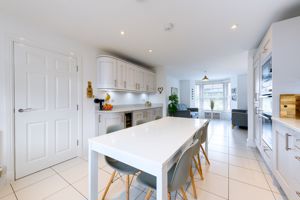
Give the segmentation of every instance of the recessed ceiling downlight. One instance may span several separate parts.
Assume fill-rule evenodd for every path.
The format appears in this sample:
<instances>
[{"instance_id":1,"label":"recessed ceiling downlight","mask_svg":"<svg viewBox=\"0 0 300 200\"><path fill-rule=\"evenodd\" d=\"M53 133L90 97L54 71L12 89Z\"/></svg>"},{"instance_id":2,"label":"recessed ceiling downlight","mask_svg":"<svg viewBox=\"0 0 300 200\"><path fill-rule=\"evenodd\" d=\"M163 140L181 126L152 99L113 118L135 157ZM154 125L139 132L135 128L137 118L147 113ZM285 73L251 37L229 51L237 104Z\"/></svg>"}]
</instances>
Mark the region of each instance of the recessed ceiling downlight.
<instances>
[{"instance_id":1,"label":"recessed ceiling downlight","mask_svg":"<svg viewBox=\"0 0 300 200\"><path fill-rule=\"evenodd\" d=\"M125 35L125 31L121 30L120 33L121 35Z\"/></svg>"},{"instance_id":2,"label":"recessed ceiling downlight","mask_svg":"<svg viewBox=\"0 0 300 200\"><path fill-rule=\"evenodd\" d=\"M230 28L232 29L230 30L235 30L239 27L238 26L237 24L233 24Z\"/></svg>"},{"instance_id":3,"label":"recessed ceiling downlight","mask_svg":"<svg viewBox=\"0 0 300 200\"><path fill-rule=\"evenodd\" d=\"M149 49L148 52L151 53L154 51L151 49Z\"/></svg>"}]
</instances>

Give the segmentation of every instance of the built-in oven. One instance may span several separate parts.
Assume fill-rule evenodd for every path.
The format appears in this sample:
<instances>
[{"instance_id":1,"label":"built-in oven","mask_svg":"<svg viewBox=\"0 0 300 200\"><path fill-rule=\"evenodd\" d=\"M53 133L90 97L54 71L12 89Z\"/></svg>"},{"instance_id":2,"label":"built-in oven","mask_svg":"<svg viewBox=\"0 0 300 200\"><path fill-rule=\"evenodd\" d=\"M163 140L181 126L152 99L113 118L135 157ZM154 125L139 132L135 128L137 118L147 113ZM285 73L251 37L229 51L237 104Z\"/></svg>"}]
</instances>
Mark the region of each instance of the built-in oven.
<instances>
[{"instance_id":1,"label":"built-in oven","mask_svg":"<svg viewBox=\"0 0 300 200\"><path fill-rule=\"evenodd\" d=\"M272 58L270 55L267 60L266 60L262 66L262 78L261 93L262 95L266 95L271 94L272 96Z\"/></svg>"}]
</instances>

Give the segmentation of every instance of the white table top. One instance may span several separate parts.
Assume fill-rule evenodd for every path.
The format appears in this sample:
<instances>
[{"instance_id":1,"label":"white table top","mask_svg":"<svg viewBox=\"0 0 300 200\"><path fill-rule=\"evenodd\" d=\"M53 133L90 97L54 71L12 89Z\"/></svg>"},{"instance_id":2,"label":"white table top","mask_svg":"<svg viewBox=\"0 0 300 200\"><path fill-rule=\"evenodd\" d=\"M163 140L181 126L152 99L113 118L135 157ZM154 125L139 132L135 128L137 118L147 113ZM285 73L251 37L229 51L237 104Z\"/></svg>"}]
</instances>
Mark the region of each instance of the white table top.
<instances>
[{"instance_id":1,"label":"white table top","mask_svg":"<svg viewBox=\"0 0 300 200\"><path fill-rule=\"evenodd\" d=\"M159 120L152 121L144 124L125 129L109 134L90 139L89 144L92 149L123 162L136 166L137 161L139 161L139 166L141 171L145 165L152 166L162 166L169 161L186 142L190 141L196 131L200 129L207 120L203 119L194 119L170 117L166 117Z\"/></svg>"}]
</instances>

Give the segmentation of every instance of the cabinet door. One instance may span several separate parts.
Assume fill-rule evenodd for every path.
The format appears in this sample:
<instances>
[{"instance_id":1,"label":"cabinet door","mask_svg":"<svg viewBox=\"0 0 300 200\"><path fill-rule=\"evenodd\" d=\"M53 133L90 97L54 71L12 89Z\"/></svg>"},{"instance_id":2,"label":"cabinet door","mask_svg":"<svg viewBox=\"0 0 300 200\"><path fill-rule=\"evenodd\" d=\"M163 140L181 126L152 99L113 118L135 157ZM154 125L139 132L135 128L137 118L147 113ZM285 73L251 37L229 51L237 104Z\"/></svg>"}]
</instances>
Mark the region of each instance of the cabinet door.
<instances>
[{"instance_id":1,"label":"cabinet door","mask_svg":"<svg viewBox=\"0 0 300 200\"><path fill-rule=\"evenodd\" d=\"M114 125L121 125L124 129L124 114L122 113L106 113L102 114L99 114L99 135L107 134L106 133L106 131L109 126Z\"/></svg>"},{"instance_id":2,"label":"cabinet door","mask_svg":"<svg viewBox=\"0 0 300 200\"><path fill-rule=\"evenodd\" d=\"M97 60L97 88L110 88L114 89L117 87L116 74L116 59L109 57L102 57Z\"/></svg>"},{"instance_id":3,"label":"cabinet door","mask_svg":"<svg viewBox=\"0 0 300 200\"><path fill-rule=\"evenodd\" d=\"M126 89L126 83L127 63L119 60L117 61L116 72L116 81L117 89Z\"/></svg>"},{"instance_id":4,"label":"cabinet door","mask_svg":"<svg viewBox=\"0 0 300 200\"><path fill-rule=\"evenodd\" d=\"M134 65L128 64L126 68L126 80L125 85L127 90L137 90L136 84L136 80L135 76L136 72L136 67L135 69Z\"/></svg>"},{"instance_id":5,"label":"cabinet door","mask_svg":"<svg viewBox=\"0 0 300 200\"><path fill-rule=\"evenodd\" d=\"M136 76L135 74L136 82L136 87L137 91L145 91L144 84L144 70L140 69L141 68L136 68L136 74L135 72Z\"/></svg>"},{"instance_id":6,"label":"cabinet door","mask_svg":"<svg viewBox=\"0 0 300 200\"><path fill-rule=\"evenodd\" d=\"M296 146L295 148L292 152L291 161L291 168L292 166L291 172L293 173L292 182L292 195L293 199L298 200L300 200L300 172L299 174L300 166L300 149L296 149L298 148Z\"/></svg>"},{"instance_id":7,"label":"cabinet door","mask_svg":"<svg viewBox=\"0 0 300 200\"><path fill-rule=\"evenodd\" d=\"M154 73L150 72L149 83L148 82L149 86L149 92L156 92L156 77Z\"/></svg>"},{"instance_id":8,"label":"cabinet door","mask_svg":"<svg viewBox=\"0 0 300 200\"><path fill-rule=\"evenodd\" d=\"M144 120L143 111L137 111L133 112L133 126L135 126L137 121L140 120Z\"/></svg>"}]
</instances>

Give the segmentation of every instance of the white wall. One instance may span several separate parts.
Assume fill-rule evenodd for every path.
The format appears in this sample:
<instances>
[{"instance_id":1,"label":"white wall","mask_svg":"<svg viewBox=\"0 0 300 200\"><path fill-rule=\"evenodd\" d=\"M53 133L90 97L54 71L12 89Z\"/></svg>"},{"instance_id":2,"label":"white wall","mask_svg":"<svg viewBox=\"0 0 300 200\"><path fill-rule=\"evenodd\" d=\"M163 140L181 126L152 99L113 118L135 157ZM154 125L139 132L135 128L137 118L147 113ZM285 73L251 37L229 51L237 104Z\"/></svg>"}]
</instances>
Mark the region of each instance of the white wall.
<instances>
[{"instance_id":1,"label":"white wall","mask_svg":"<svg viewBox=\"0 0 300 200\"><path fill-rule=\"evenodd\" d=\"M248 80L247 74L242 74L244 75L238 75L237 78L237 97L238 95L237 104L237 108L240 109L246 109L246 111L248 107L247 102L248 102L247 95L248 89L248 85L247 78Z\"/></svg>"},{"instance_id":2,"label":"white wall","mask_svg":"<svg viewBox=\"0 0 300 200\"><path fill-rule=\"evenodd\" d=\"M278 117L279 115L279 98L280 94L300 94L300 36L300 17L296 17L291 19L272 24L272 53L273 75L273 116Z\"/></svg>"},{"instance_id":3,"label":"white wall","mask_svg":"<svg viewBox=\"0 0 300 200\"><path fill-rule=\"evenodd\" d=\"M177 78L170 76L167 75L166 70L164 67L160 67L155 69L156 73L157 83L157 88L159 87L163 87L163 91L161 94L158 92L155 94L149 95L149 101L151 101L153 103L159 103L163 104L163 116L166 116L167 114L168 98L170 94L171 96L171 87L175 87L178 88L179 95L180 97L179 86L179 81Z\"/></svg>"},{"instance_id":4,"label":"white wall","mask_svg":"<svg viewBox=\"0 0 300 200\"><path fill-rule=\"evenodd\" d=\"M82 72L80 91L81 96L80 101L82 104L82 108L80 111L82 118L83 145L81 144L82 149L86 152L87 148L87 138L95 135L95 114L94 105L92 99L87 99L85 93L85 88L89 79L95 83L96 75L96 56L100 53L97 48L73 41L55 34L48 30L39 30L38 27L32 27L28 24L24 24L13 20L2 17L0 19L0 99L0 131L2 131L2 137L0 133L0 164L7 167L8 178L13 178L13 135L12 100L12 77L13 77L11 61L11 40L21 37L25 38L26 42L33 43L44 48L61 52L74 52L79 62L80 71ZM3 182L4 178L0 179L0 183Z\"/></svg>"}]
</instances>

